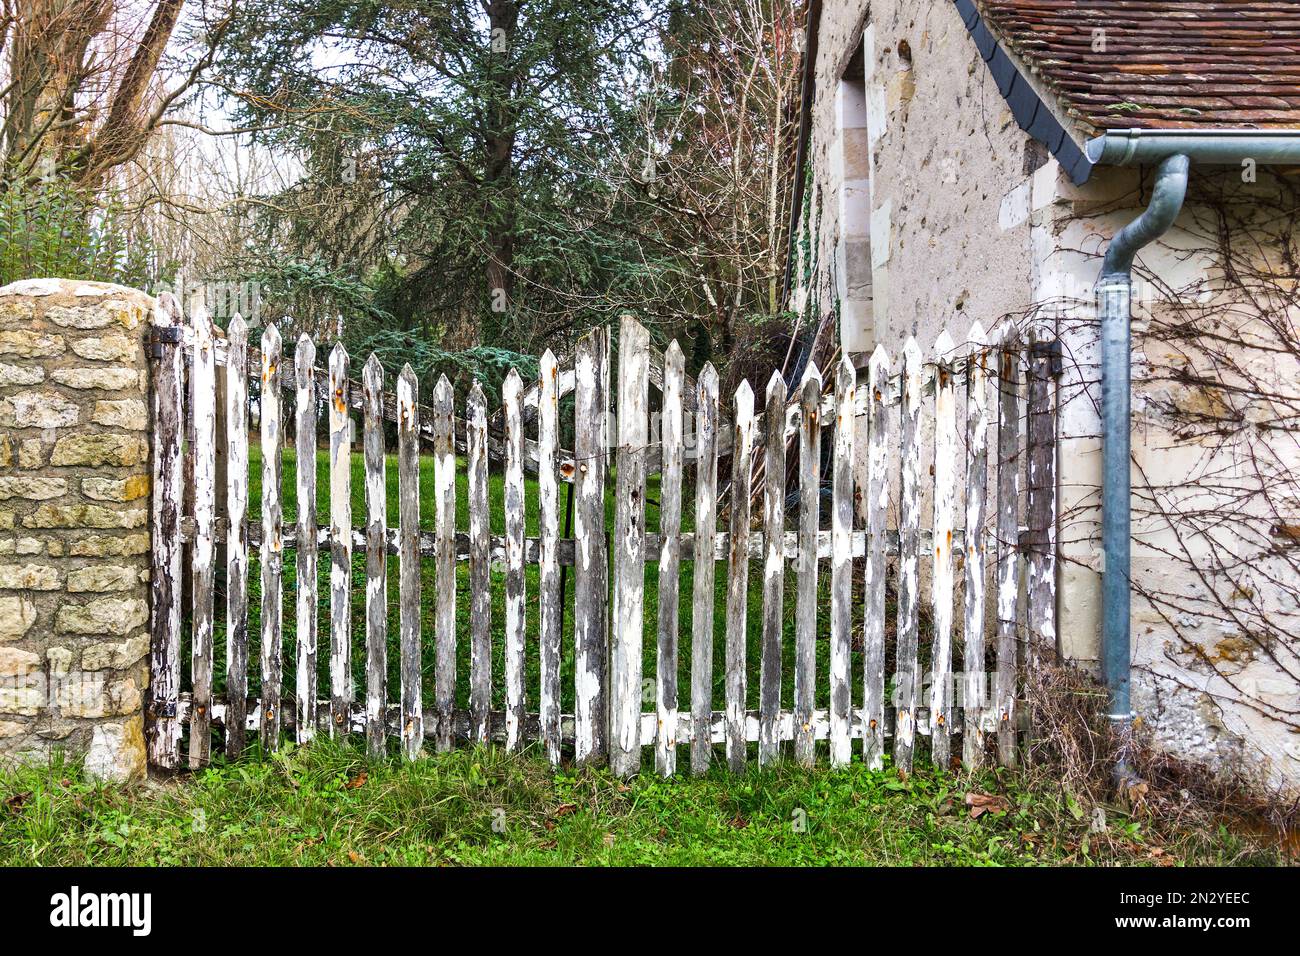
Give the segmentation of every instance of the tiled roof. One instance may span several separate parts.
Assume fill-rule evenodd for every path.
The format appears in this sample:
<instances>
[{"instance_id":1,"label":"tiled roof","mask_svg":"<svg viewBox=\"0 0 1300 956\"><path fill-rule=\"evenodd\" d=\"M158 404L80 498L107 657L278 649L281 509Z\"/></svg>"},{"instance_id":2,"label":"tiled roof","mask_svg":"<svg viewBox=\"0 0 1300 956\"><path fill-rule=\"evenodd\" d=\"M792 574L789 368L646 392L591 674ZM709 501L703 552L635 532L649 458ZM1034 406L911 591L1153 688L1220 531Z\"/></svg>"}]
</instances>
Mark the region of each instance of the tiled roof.
<instances>
[{"instance_id":1,"label":"tiled roof","mask_svg":"<svg viewBox=\"0 0 1300 956\"><path fill-rule=\"evenodd\" d=\"M1060 99L1062 106L1086 129L1098 132L1109 128L1300 128L1300 3L1278 0L1216 0L1209 2L1138 0L978 0L978 6L992 33L1020 58Z\"/></svg>"}]
</instances>

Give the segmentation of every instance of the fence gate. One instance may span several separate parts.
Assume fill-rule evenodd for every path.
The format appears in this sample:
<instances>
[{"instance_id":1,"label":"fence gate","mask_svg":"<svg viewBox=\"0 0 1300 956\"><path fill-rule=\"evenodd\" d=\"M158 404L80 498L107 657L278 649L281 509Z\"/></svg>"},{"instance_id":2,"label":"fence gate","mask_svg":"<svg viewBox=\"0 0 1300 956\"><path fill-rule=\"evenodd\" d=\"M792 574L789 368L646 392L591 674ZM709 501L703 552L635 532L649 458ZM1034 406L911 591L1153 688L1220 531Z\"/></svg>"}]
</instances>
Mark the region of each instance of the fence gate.
<instances>
[{"instance_id":1,"label":"fence gate","mask_svg":"<svg viewBox=\"0 0 1300 956\"><path fill-rule=\"evenodd\" d=\"M706 770L723 744L727 766L741 772L754 750L761 766L788 754L810 766L820 750L841 767L861 740L861 760L880 768L891 736L894 765L908 771L922 735L937 766L949 765L955 735L966 766L979 766L990 746L1004 765L1017 759L1017 679L1029 650L1055 647L1055 450L1051 343L1007 334L992 343L977 323L959 349L944 331L926 356L913 338L894 357L879 346L862 371L846 358L791 385L775 372L757 399L747 381L724 397L711 364L689 379L678 343L659 354L634 318L620 320L615 371L610 329L589 331L561 364L548 350L534 382L509 372L496 410L475 383L458 414L452 384L443 376L424 405L409 365L389 393L378 358L370 355L357 382L341 343L320 368L311 338L287 345L270 325L254 349L240 317L220 336L198 302L184 318L174 297L164 296L153 321L154 481L150 759L158 767L205 766L215 747L237 757L253 733L263 747L356 733L377 756L396 738L407 758L466 742L537 743L550 761L607 761L618 775L637 773L648 746L659 774L674 774L682 747L695 774ZM317 462L319 409L327 408L327 508L317 510ZM293 395L294 480L285 483L284 393ZM561 397L572 395L572 450L561 449ZM389 462L386 423L396 431L396 459ZM295 523L285 526L285 497L292 488Z\"/></svg>"}]
</instances>

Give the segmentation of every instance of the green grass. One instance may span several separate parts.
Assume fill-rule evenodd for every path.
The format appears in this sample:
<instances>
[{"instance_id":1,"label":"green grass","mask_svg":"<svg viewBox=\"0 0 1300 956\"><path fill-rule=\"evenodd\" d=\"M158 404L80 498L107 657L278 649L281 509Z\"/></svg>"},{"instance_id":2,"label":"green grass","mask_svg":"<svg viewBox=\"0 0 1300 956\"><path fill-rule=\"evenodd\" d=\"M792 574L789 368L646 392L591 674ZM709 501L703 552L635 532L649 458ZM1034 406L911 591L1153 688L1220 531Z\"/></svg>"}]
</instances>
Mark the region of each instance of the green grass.
<instances>
[{"instance_id":1,"label":"green grass","mask_svg":"<svg viewBox=\"0 0 1300 956\"><path fill-rule=\"evenodd\" d=\"M421 567L421 620L423 691L426 703L432 700L435 645L436 594L434 561L425 557ZM749 707L758 707L762 599L761 562L750 560L747 627ZM457 707L468 707L470 591L468 563L457 564ZM526 565L526 690L528 710L536 712L538 704L538 566ZM679 688L683 689L681 700L688 705L691 657L693 562L683 560L679 580ZM296 667L296 558L292 551L285 557L283 591L283 636L284 688L294 687ZM352 639L355 687L364 689L365 633L365 554L354 554L352 568ZM493 707L504 707L504 570L495 567L492 574ZM658 564L648 560L645 581L643 651L645 679L655 678L659 605ZM726 564L715 565L714 599L714 706L721 707L724 692ZM328 697L329 555L322 550L318 563L318 685L321 697ZM574 576L569 570L565 595L561 669L562 707L567 714L573 711L574 624ZM250 567L250 695L259 694L261 568L254 552ZM829 572L819 578L818 706L828 706L829 630ZM394 692L399 683L398 561L388 557L389 683ZM786 564L783 700L793 700L795 576L793 566ZM225 689L225 626L224 571L218 571L214 691L220 697ZM420 460L420 523L423 530L432 531L435 513L433 460L427 455ZM284 527L292 528L297 517L296 454L285 449L283 463ZM254 441L250 450L250 525L261 523L261 451ZM495 470L488 476L492 535L504 534L503 475ZM365 524L363 460L359 454L352 455L352 515L354 527ZM322 526L329 522L328 454L317 453L317 522ZM399 498L395 455L387 457L387 517L390 527L397 527ZM468 491L464 460L457 461L457 528L468 531ZM526 478L526 535L538 535L537 482ZM658 531L658 475L648 479L647 531ZM686 487L682 530L693 531L693 489ZM854 699L861 699L861 661L855 648L853 663ZM613 493L606 498L607 528L613 528ZM566 484L559 489L561 530L563 535Z\"/></svg>"},{"instance_id":2,"label":"green grass","mask_svg":"<svg viewBox=\"0 0 1300 956\"><path fill-rule=\"evenodd\" d=\"M717 767L703 778L662 781L647 773L625 784L595 769L553 771L533 753L509 755L497 747L458 751L404 763L394 759L371 764L354 751L321 740L310 747L214 767L132 792L89 784L61 763L0 773L0 865L548 865L1090 865L1277 864L1281 856L1218 824L1176 829L1108 807L1105 833L1089 833L1092 808L1077 806L1051 779L1036 787L1020 775L1006 772L945 777L923 769L903 783L891 771L869 772L860 763L843 770L800 770L786 764L736 777ZM1005 796L1006 810L971 819L963 798L968 791Z\"/></svg>"}]
</instances>

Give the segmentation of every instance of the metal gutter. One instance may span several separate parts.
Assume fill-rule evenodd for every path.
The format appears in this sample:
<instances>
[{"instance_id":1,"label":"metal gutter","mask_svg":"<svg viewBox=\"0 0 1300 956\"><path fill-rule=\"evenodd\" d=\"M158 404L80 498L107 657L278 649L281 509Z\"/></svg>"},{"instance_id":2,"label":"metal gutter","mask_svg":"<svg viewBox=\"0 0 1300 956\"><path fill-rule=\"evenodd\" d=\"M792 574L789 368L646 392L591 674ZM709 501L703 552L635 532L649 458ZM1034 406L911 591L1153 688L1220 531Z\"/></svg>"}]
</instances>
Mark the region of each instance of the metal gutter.
<instances>
[{"instance_id":1,"label":"metal gutter","mask_svg":"<svg viewBox=\"0 0 1300 956\"><path fill-rule=\"evenodd\" d=\"M1084 148L1090 163L1109 165L1157 164L1168 156L1180 154L1188 156L1193 162L1217 165L1236 165L1249 158L1259 165L1300 165L1300 130L1143 129L1111 130L1089 141Z\"/></svg>"}]
</instances>

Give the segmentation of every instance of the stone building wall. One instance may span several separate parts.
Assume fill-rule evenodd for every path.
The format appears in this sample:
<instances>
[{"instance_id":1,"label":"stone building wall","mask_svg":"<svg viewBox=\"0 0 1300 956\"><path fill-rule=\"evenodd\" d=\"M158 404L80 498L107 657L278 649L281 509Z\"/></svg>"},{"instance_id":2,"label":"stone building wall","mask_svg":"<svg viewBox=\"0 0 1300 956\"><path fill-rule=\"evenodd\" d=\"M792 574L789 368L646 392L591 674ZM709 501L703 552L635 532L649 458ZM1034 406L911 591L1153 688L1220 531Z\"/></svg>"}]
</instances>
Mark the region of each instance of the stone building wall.
<instances>
[{"instance_id":1,"label":"stone building wall","mask_svg":"<svg viewBox=\"0 0 1300 956\"><path fill-rule=\"evenodd\" d=\"M0 289L0 759L42 760L57 750L84 757L89 774L125 783L142 777L145 770L142 706L148 679L149 476L147 335L154 301L144 293L105 283L43 279L17 282Z\"/></svg>"}]
</instances>

